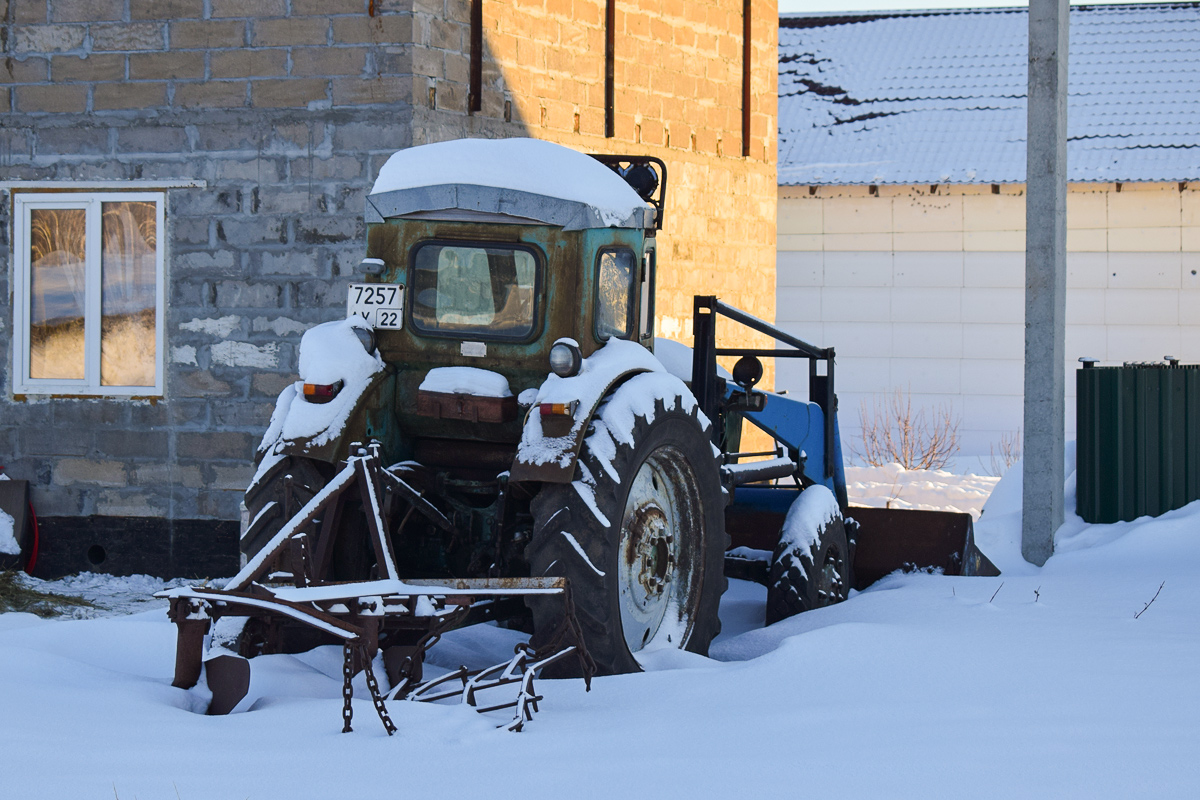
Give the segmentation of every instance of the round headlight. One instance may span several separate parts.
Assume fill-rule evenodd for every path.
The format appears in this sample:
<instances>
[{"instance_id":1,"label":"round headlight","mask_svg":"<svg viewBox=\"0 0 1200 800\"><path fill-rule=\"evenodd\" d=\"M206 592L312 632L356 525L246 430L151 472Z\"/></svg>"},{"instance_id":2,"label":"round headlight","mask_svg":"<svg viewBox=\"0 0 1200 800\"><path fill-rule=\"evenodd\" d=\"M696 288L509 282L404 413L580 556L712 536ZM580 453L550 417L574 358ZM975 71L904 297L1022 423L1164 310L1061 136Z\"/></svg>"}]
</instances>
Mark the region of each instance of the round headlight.
<instances>
[{"instance_id":1,"label":"round headlight","mask_svg":"<svg viewBox=\"0 0 1200 800\"><path fill-rule=\"evenodd\" d=\"M577 346L560 341L554 344L550 352L549 359L551 370L560 377L570 377L579 373L582 363L582 354Z\"/></svg>"}]
</instances>

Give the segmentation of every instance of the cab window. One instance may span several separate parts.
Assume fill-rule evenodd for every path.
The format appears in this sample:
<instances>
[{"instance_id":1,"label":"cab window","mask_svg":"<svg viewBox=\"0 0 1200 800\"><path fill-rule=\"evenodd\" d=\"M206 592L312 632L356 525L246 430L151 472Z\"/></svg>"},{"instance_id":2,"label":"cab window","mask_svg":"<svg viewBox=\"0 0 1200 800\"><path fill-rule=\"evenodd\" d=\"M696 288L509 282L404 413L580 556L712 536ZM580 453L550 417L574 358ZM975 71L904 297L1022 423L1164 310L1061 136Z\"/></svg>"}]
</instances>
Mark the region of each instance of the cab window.
<instances>
[{"instance_id":1,"label":"cab window","mask_svg":"<svg viewBox=\"0 0 1200 800\"><path fill-rule=\"evenodd\" d=\"M625 339L632 338L632 325L634 317L632 310L636 273L636 257L631 249L603 249L598 257L596 297L596 334L601 341L614 337Z\"/></svg>"},{"instance_id":2,"label":"cab window","mask_svg":"<svg viewBox=\"0 0 1200 800\"><path fill-rule=\"evenodd\" d=\"M418 246L413 252L410 282L411 316L414 328L425 333L454 336L489 337L519 340L528 337L534 331L539 262L532 248L509 244L428 242Z\"/></svg>"}]
</instances>

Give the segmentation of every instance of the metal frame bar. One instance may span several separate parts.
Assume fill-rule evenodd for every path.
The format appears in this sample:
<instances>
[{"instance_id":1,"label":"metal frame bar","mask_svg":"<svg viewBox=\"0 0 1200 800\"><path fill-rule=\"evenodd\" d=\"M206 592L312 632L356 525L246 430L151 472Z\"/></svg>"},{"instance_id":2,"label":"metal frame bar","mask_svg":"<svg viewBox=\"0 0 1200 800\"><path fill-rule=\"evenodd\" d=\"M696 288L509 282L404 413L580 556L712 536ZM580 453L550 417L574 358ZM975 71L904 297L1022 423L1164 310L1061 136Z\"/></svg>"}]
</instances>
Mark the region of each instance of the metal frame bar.
<instances>
[{"instance_id":1,"label":"metal frame bar","mask_svg":"<svg viewBox=\"0 0 1200 800\"><path fill-rule=\"evenodd\" d=\"M833 446L837 406L834 378L835 368L835 349L816 347L754 316L721 301L714 296L699 296L694 297L692 390L703 412L711 419L716 420L717 402L716 356L732 356L805 357L809 359L810 401L818 404L824 412L824 473L831 476L835 473L836 461ZM717 348L715 344L716 318L719 314L792 347L794 351L759 348ZM826 362L826 374L822 376L817 373L817 361ZM718 426L713 424L714 443L719 435Z\"/></svg>"}]
</instances>

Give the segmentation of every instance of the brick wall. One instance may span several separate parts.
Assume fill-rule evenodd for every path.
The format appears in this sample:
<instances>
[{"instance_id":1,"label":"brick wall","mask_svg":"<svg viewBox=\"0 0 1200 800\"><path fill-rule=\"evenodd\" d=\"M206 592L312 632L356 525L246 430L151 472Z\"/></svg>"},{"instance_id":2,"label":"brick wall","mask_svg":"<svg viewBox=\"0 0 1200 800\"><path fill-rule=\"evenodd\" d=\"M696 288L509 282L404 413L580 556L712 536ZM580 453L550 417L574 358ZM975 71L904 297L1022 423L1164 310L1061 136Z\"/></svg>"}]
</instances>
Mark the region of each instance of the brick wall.
<instances>
[{"instance_id":1,"label":"brick wall","mask_svg":"<svg viewBox=\"0 0 1200 800\"><path fill-rule=\"evenodd\" d=\"M0 285L7 307L0 320L4 395L0 400L0 460L13 476L32 480L34 504L42 517L89 516L237 520L240 496L252 472L251 459L281 387L293 380L300 334L313 324L341 315L346 283L362 254L364 199L381 158L411 143L411 11L381 3L374 18L359 0L103 0L6 3L0 85L0 181L113 181L116 190L148 181L199 182L204 187L167 190L166 396L157 400L16 398L11 395L11 212L10 196L3 196Z\"/></svg>"},{"instance_id":2,"label":"brick wall","mask_svg":"<svg viewBox=\"0 0 1200 800\"><path fill-rule=\"evenodd\" d=\"M916 187L830 187L780 187L778 292L780 325L837 350L843 429L850 439L857 435L860 402L899 388L911 392L915 405L950 404L961 415L963 452L972 468L989 467L989 453L1022 425L1025 257L1024 186L982 186ZM1196 363L1200 356L1200 190L1175 183L1071 184L1067 202L1067 435L1074 432L1074 372L1082 355L1110 362L1153 360L1171 354ZM780 371L784 387L804 386L803 375Z\"/></svg>"},{"instance_id":3,"label":"brick wall","mask_svg":"<svg viewBox=\"0 0 1200 800\"><path fill-rule=\"evenodd\" d=\"M617 4L615 138L603 137L604 3L591 0L485 0L482 110L468 114L469 0L1 0L0 181L111 182L116 189L157 181L195 186L167 190L166 391L156 400L14 398L11 389L11 191L0 195L0 288L7 306L0 318L0 460L14 477L30 479L39 515L64 519L91 516L164 520L174 550L175 520L234 520L256 446L281 387L293 380L300 334L313 324L342 315L346 284L362 253L364 198L384 159L401 147L463 136L536 136L587 151L648 153L665 159L670 169L667 227L661 239L659 325L663 335L690 337L691 294L712 292L769 320L774 314L776 3L755 0L751 156L741 157L741 1L623 0Z\"/></svg>"},{"instance_id":4,"label":"brick wall","mask_svg":"<svg viewBox=\"0 0 1200 800\"><path fill-rule=\"evenodd\" d=\"M775 314L775 212L776 206L777 2L753 1L750 157L741 156L742 0L621 0L615 6L614 137L605 139L605 3L601 0L486 0L483 5L484 55L480 113L468 116L469 3L450 0L414 0L414 144L464 136L528 135L553 141L587 152L652 154L667 162L669 177L665 228L660 236L658 334L690 343L693 294L714 294L769 321ZM748 343L756 339L743 336L728 341ZM506 103L511 124L504 124Z\"/></svg>"}]
</instances>

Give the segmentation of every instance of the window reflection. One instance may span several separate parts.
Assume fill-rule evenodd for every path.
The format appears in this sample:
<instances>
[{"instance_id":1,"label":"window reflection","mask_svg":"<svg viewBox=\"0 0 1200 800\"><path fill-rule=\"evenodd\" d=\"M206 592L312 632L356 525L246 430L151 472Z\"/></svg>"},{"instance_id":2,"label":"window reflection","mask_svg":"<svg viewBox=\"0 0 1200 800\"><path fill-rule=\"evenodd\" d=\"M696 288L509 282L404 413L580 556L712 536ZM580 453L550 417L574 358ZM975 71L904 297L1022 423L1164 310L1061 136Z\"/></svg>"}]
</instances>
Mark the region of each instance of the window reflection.
<instances>
[{"instance_id":1,"label":"window reflection","mask_svg":"<svg viewBox=\"0 0 1200 800\"><path fill-rule=\"evenodd\" d=\"M600 258L597 282L597 332L602 341L611 337L629 338L635 261L632 251L624 250L602 251Z\"/></svg>"},{"instance_id":2,"label":"window reflection","mask_svg":"<svg viewBox=\"0 0 1200 800\"><path fill-rule=\"evenodd\" d=\"M412 279L412 320L418 330L437 334L494 336L517 339L528 335L533 331L537 266L533 253L525 249L503 245L452 245L431 243L423 245L416 251Z\"/></svg>"},{"instance_id":3,"label":"window reflection","mask_svg":"<svg viewBox=\"0 0 1200 800\"><path fill-rule=\"evenodd\" d=\"M83 208L69 209L31 209L30 232L30 377L34 379L83 379L85 375L85 343L84 316L86 288L85 268L86 212Z\"/></svg>"},{"instance_id":4,"label":"window reflection","mask_svg":"<svg viewBox=\"0 0 1200 800\"><path fill-rule=\"evenodd\" d=\"M107 202L102 204L101 234L102 238L101 263L101 384L111 386L151 386L155 385L156 345L156 205L151 202Z\"/></svg>"}]
</instances>

